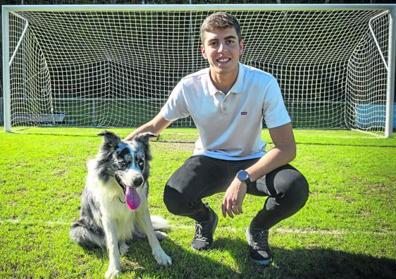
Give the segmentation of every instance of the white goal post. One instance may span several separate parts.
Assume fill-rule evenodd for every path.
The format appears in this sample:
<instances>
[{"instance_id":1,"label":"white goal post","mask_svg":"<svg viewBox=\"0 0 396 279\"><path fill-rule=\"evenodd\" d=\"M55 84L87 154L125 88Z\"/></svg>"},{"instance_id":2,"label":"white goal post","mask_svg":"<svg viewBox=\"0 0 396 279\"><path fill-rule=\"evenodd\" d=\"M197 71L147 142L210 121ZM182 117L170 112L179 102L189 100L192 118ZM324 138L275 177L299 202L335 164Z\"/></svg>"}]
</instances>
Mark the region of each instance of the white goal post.
<instances>
[{"instance_id":1,"label":"white goal post","mask_svg":"<svg viewBox=\"0 0 396 279\"><path fill-rule=\"evenodd\" d=\"M355 129L390 136L394 125L395 63L396 31L395 24L396 4L365 5L357 4L284 4L229 4L225 5L24 5L2 6L3 77L4 129L9 131L18 126L135 127L151 119L159 110L178 81L184 76L207 66L199 51L199 27L205 17L215 11L226 11L236 16L240 21L246 46L241 62L271 72L279 81L285 102L293 120L293 127L323 129ZM192 120L188 118L175 121L174 126L193 126Z\"/></svg>"}]
</instances>

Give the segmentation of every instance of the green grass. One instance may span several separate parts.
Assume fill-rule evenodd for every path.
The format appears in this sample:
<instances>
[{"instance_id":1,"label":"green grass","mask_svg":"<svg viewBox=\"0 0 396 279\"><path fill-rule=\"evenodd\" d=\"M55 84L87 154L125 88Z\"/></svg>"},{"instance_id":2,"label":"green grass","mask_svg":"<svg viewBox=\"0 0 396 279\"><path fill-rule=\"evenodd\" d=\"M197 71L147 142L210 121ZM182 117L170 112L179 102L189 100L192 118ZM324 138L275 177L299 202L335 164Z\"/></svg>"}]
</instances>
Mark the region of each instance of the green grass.
<instances>
[{"instance_id":1,"label":"green grass","mask_svg":"<svg viewBox=\"0 0 396 279\"><path fill-rule=\"evenodd\" d=\"M295 215L274 227L270 235L270 243L275 254L274 265L264 269L254 266L248 259L244 231L257 210L262 206L264 199L247 195L244 204L244 214L233 219L220 217L213 250L201 253L193 251L189 246L194 229L192 221L171 215L165 208L162 201L162 188L168 177L191 153L197 133L195 129L166 129L158 141L151 142L153 157L150 184L150 209L152 214L161 215L168 219L173 229L162 243L164 250L172 257L174 264L169 268L157 267L147 242L134 243L127 255L122 258L123 278L396 278L396 136L389 139L377 138L357 132L337 131L295 130L299 154L293 164L304 173L310 184L310 197L305 207ZM0 132L0 278L102 278L107 268L108 260L106 253L85 251L70 241L68 235L70 223L78 216L79 197L85 181L85 161L96 154L102 138L96 136L98 129L63 128L29 128L17 129L15 133ZM223 196L219 194L207 199L216 212L221 215L220 205ZM129 129L110 129L123 136L128 135ZM269 139L267 131L263 131L263 138Z\"/></svg>"}]
</instances>

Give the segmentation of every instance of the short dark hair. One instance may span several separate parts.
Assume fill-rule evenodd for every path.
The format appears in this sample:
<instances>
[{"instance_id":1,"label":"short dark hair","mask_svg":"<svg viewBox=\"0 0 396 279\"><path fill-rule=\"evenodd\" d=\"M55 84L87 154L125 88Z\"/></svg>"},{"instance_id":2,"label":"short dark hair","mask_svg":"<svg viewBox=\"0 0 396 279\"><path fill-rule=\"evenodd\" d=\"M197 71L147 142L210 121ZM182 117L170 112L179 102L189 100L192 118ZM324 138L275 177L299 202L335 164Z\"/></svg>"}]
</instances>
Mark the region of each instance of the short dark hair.
<instances>
[{"instance_id":1,"label":"short dark hair","mask_svg":"<svg viewBox=\"0 0 396 279\"><path fill-rule=\"evenodd\" d=\"M217 28L223 29L228 28L234 28L236 31L238 38L239 42L241 39L241 31L240 24L236 17L232 15L225 12L217 12L208 16L203 22L200 29L200 35L201 43L203 43L203 38L204 32L208 31L212 31Z\"/></svg>"}]
</instances>

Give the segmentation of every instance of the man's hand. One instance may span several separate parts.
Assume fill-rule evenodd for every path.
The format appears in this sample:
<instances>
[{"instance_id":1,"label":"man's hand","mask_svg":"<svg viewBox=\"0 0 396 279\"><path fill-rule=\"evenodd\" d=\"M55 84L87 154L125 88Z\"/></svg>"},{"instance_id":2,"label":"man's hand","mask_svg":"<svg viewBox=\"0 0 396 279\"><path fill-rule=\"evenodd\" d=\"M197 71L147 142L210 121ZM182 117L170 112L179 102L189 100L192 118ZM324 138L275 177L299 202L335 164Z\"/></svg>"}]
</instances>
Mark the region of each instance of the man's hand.
<instances>
[{"instance_id":1,"label":"man's hand","mask_svg":"<svg viewBox=\"0 0 396 279\"><path fill-rule=\"evenodd\" d=\"M222 213L225 218L228 214L232 219L235 215L241 214L242 212L242 203L247 191L247 187L246 183L240 181L236 178L234 178L234 179L226 191L225 194L222 205Z\"/></svg>"}]
</instances>

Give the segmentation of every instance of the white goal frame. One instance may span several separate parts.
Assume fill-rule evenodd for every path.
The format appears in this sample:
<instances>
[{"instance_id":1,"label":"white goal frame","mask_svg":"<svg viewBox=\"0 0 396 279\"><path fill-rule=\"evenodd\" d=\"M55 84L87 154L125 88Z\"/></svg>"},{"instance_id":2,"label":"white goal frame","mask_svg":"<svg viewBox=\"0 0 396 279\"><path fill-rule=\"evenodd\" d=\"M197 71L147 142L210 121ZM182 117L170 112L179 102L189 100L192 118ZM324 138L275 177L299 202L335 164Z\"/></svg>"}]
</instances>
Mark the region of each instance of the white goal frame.
<instances>
[{"instance_id":1,"label":"white goal frame","mask_svg":"<svg viewBox=\"0 0 396 279\"><path fill-rule=\"evenodd\" d=\"M318 11L345 10L368 10L379 9L388 10L390 14L389 27L388 50L388 61L383 61L387 67L387 90L386 101L385 126L384 137L391 137L393 130L393 118L394 94L395 90L396 30L395 22L396 16L396 4L235 4L189 5L184 5L6 5L2 6L2 13L3 79L3 95L4 117L4 130L8 132L12 131L11 121L10 69L13 57L10 52L9 45L9 14L17 15L16 12L25 11L34 11L47 12L51 11L60 12L68 12L77 11L81 12L94 11L118 12L133 11L184 11L217 11L221 10L232 11ZM26 23L24 33L28 27L28 23ZM15 48L19 48L19 41ZM55 117L62 117L60 114Z\"/></svg>"}]
</instances>

